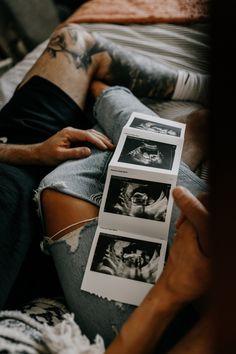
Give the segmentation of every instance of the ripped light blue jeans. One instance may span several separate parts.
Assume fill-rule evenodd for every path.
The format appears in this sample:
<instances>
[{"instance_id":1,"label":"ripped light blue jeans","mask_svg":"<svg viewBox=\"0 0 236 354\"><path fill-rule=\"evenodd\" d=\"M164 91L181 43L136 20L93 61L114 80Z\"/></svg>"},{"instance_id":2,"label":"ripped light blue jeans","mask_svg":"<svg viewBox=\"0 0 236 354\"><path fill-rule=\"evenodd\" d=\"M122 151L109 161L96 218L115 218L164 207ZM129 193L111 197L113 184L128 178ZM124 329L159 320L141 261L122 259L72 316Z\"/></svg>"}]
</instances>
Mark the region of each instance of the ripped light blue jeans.
<instances>
[{"instance_id":1,"label":"ripped light blue jeans","mask_svg":"<svg viewBox=\"0 0 236 354\"><path fill-rule=\"evenodd\" d=\"M58 241L51 241L45 237L44 248L52 255L69 309L75 314L75 318L84 334L92 341L97 333L103 337L106 345L110 343L125 321L134 310L135 306L109 301L84 291L80 290L81 285L86 265L97 224L97 220L92 220L78 232L71 232ZM60 165L42 180L36 196L41 217L42 213L40 202L40 194L47 187L87 201L99 207L101 200L107 169L112 153L107 151L100 151L91 146L92 154L87 158L75 161L68 161ZM94 116L98 123L94 128L104 133L112 139L113 143L117 145L122 128L129 118L131 113L135 111L155 116L157 115L145 106L126 88L117 86L105 90L97 100L94 109ZM181 163L177 184L184 186L195 194L207 190L207 185L183 163ZM173 242L175 223L178 214L176 207L174 206L169 233L169 245Z\"/></svg>"}]
</instances>

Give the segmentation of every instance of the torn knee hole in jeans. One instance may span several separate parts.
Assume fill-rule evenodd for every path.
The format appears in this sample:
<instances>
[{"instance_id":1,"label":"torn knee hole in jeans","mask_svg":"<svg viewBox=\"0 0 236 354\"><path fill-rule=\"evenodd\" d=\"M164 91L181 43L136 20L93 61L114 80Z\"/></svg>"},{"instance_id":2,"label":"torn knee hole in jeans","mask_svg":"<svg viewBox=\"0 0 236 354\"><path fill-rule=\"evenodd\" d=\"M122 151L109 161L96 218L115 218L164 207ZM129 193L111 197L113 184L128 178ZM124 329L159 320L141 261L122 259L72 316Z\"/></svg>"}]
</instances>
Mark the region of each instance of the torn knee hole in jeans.
<instances>
[{"instance_id":1,"label":"torn knee hole in jeans","mask_svg":"<svg viewBox=\"0 0 236 354\"><path fill-rule=\"evenodd\" d=\"M49 244L54 244L52 243L63 241L70 247L70 251L73 252L75 252L78 247L79 243L79 240L81 233L86 227L88 223L88 222L98 219L93 217L94 218L82 220L77 223L67 226L65 229L61 230L57 233L55 234L51 237L45 237L45 241ZM64 230L71 227L72 226L77 224L81 224L82 223L86 223L79 227L69 232L65 234L64 234L59 238L57 240L53 240L53 238L56 234L57 235Z\"/></svg>"},{"instance_id":2,"label":"torn knee hole in jeans","mask_svg":"<svg viewBox=\"0 0 236 354\"><path fill-rule=\"evenodd\" d=\"M52 183L49 185L40 185L37 190L34 191L34 195L33 200L36 202L37 206L37 212L40 217L41 217L41 208L40 203L41 205L41 199L40 201L41 194L44 190L48 189L52 189L57 190L61 192L65 191L67 188L67 187L66 183L62 181L63 182L56 182Z\"/></svg>"}]
</instances>

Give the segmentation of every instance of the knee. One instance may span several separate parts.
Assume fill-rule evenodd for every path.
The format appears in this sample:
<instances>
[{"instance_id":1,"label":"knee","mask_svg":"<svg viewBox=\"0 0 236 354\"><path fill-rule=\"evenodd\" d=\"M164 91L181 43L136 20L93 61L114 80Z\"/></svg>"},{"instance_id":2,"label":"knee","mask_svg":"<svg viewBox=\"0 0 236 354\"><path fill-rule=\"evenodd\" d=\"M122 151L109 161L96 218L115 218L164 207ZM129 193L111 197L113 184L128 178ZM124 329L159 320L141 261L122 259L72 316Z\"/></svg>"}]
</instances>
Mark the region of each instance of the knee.
<instances>
[{"instance_id":1,"label":"knee","mask_svg":"<svg viewBox=\"0 0 236 354\"><path fill-rule=\"evenodd\" d=\"M56 51L67 50L71 50L71 49L75 50L84 51L90 48L94 45L95 41L94 37L81 26L76 24L69 24L62 26L58 27L52 34L49 42L48 47Z\"/></svg>"},{"instance_id":2,"label":"knee","mask_svg":"<svg viewBox=\"0 0 236 354\"><path fill-rule=\"evenodd\" d=\"M46 207L54 205L54 209L55 207L55 196L60 195L62 195L66 188L66 184L62 180L62 179L59 173L58 175L57 169L56 169L52 171L41 180L36 190L34 195L34 199L36 203L38 208L44 210Z\"/></svg>"},{"instance_id":3,"label":"knee","mask_svg":"<svg viewBox=\"0 0 236 354\"><path fill-rule=\"evenodd\" d=\"M55 209L59 199L60 201L60 195L61 193L52 189L48 188L45 188L41 193L40 197L40 201L42 209L43 210Z\"/></svg>"}]
</instances>

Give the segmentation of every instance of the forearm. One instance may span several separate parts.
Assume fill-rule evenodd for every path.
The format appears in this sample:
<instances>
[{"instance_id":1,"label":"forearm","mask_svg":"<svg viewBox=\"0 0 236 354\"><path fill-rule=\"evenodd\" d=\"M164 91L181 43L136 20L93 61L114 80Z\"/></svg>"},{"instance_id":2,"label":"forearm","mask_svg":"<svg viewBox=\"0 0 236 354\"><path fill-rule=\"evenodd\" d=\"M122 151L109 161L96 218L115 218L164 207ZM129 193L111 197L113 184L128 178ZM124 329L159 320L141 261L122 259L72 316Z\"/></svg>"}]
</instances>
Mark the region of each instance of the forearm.
<instances>
[{"instance_id":1,"label":"forearm","mask_svg":"<svg viewBox=\"0 0 236 354\"><path fill-rule=\"evenodd\" d=\"M139 354L145 354L152 353L156 346L160 338L167 327L178 311L183 306L169 292L165 290L162 285L156 284L152 289L143 302L133 313L123 326L115 339L107 349L106 354L128 354L132 353Z\"/></svg>"},{"instance_id":2,"label":"forearm","mask_svg":"<svg viewBox=\"0 0 236 354\"><path fill-rule=\"evenodd\" d=\"M38 144L27 145L9 144L1 144L0 147L0 161L5 163L19 165L38 165L40 164L39 157L37 153L37 150Z\"/></svg>"},{"instance_id":3,"label":"forearm","mask_svg":"<svg viewBox=\"0 0 236 354\"><path fill-rule=\"evenodd\" d=\"M212 328L212 321L210 317L206 316L199 321L193 328L177 345L168 352L168 354L200 354L198 353L205 354L214 354L214 346Z\"/></svg>"},{"instance_id":4,"label":"forearm","mask_svg":"<svg viewBox=\"0 0 236 354\"><path fill-rule=\"evenodd\" d=\"M9 144L4 144L0 145L0 161L11 164L22 165L32 165L55 166L67 160L85 158L90 155L91 151L88 147L84 146L74 147L73 144L82 142L90 143L102 150L113 149L114 147L110 140L102 134L92 129L86 130L82 130L71 127L66 127L61 130L46 140L36 144L23 145Z\"/></svg>"}]
</instances>

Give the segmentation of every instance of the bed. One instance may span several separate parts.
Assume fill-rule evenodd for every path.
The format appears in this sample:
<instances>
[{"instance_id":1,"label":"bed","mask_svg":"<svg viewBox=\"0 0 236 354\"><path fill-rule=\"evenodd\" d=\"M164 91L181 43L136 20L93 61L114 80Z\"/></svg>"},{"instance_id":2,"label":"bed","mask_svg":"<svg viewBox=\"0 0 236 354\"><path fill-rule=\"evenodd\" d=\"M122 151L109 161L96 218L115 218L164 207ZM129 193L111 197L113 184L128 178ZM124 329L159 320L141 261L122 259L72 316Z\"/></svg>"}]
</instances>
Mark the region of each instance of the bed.
<instances>
[{"instance_id":1,"label":"bed","mask_svg":"<svg viewBox=\"0 0 236 354\"><path fill-rule=\"evenodd\" d=\"M207 1L203 1L193 0L192 12L184 11L184 5L191 1L171 0L149 0L144 1L136 0L116 0L120 3L118 8L125 10L118 16L112 0L106 0L106 13L97 7L97 12L95 17L94 13L94 9L88 9L88 4L95 2L95 5L104 4L104 1L96 0L91 0L72 15L65 23L78 22L87 30L93 32L97 32L101 35L124 47L146 56L177 69L184 69L205 74L209 72L209 65L208 60L210 48L210 41L208 15L206 8ZM12 95L15 88L21 80L26 72L37 59L43 51L47 44L47 40L39 45L20 62L0 77L0 108L6 104ZM142 101L163 118L172 119L177 116L187 114L201 107L200 105L194 102L176 101L161 101L143 98ZM207 179L208 172L207 162L203 164L198 172L203 179ZM159 3L164 3L166 12L152 12ZM142 7L143 3L151 5L146 13ZM120 5L128 4L132 6L128 9ZM182 13L180 6L176 12L176 6L182 4Z\"/></svg>"},{"instance_id":2,"label":"bed","mask_svg":"<svg viewBox=\"0 0 236 354\"><path fill-rule=\"evenodd\" d=\"M154 3L160 3L163 7L163 1L159 0L154 2L149 0L144 1L134 0L125 1L126 7L130 10L117 15L117 8L124 8L123 0L118 0L114 2L106 0L103 8L105 13L102 18L101 13L102 13L101 6L94 16L94 9L93 5L99 6L99 4L104 3L99 0L92 0L82 6L64 22L66 23L77 22L87 30L93 32L97 32L101 35L124 47L146 56L177 69L184 69L205 74L209 72L209 65L208 60L210 48L209 25L207 18L206 1L200 2L196 0L193 1L193 11L189 13L189 7L187 7L188 11L177 11L173 4L181 3L184 10L187 2L182 0L169 0L165 2L164 9L156 13L150 12L155 8ZM7 71L0 79L0 108L8 101L13 93L16 86L21 80L26 72L40 55L43 51L47 44L47 40L39 45L20 62L14 67ZM163 102L144 98L142 101L150 108L164 118L172 119L178 115L183 115L200 108L200 105L194 102L174 101L167 101ZM202 177L207 178L206 166L204 163L200 172ZM143 3L147 3L150 7L144 12L143 7ZM119 7L114 5L117 1L121 3ZM137 3L138 10L135 11ZM173 11L170 10L172 4Z\"/></svg>"}]
</instances>

